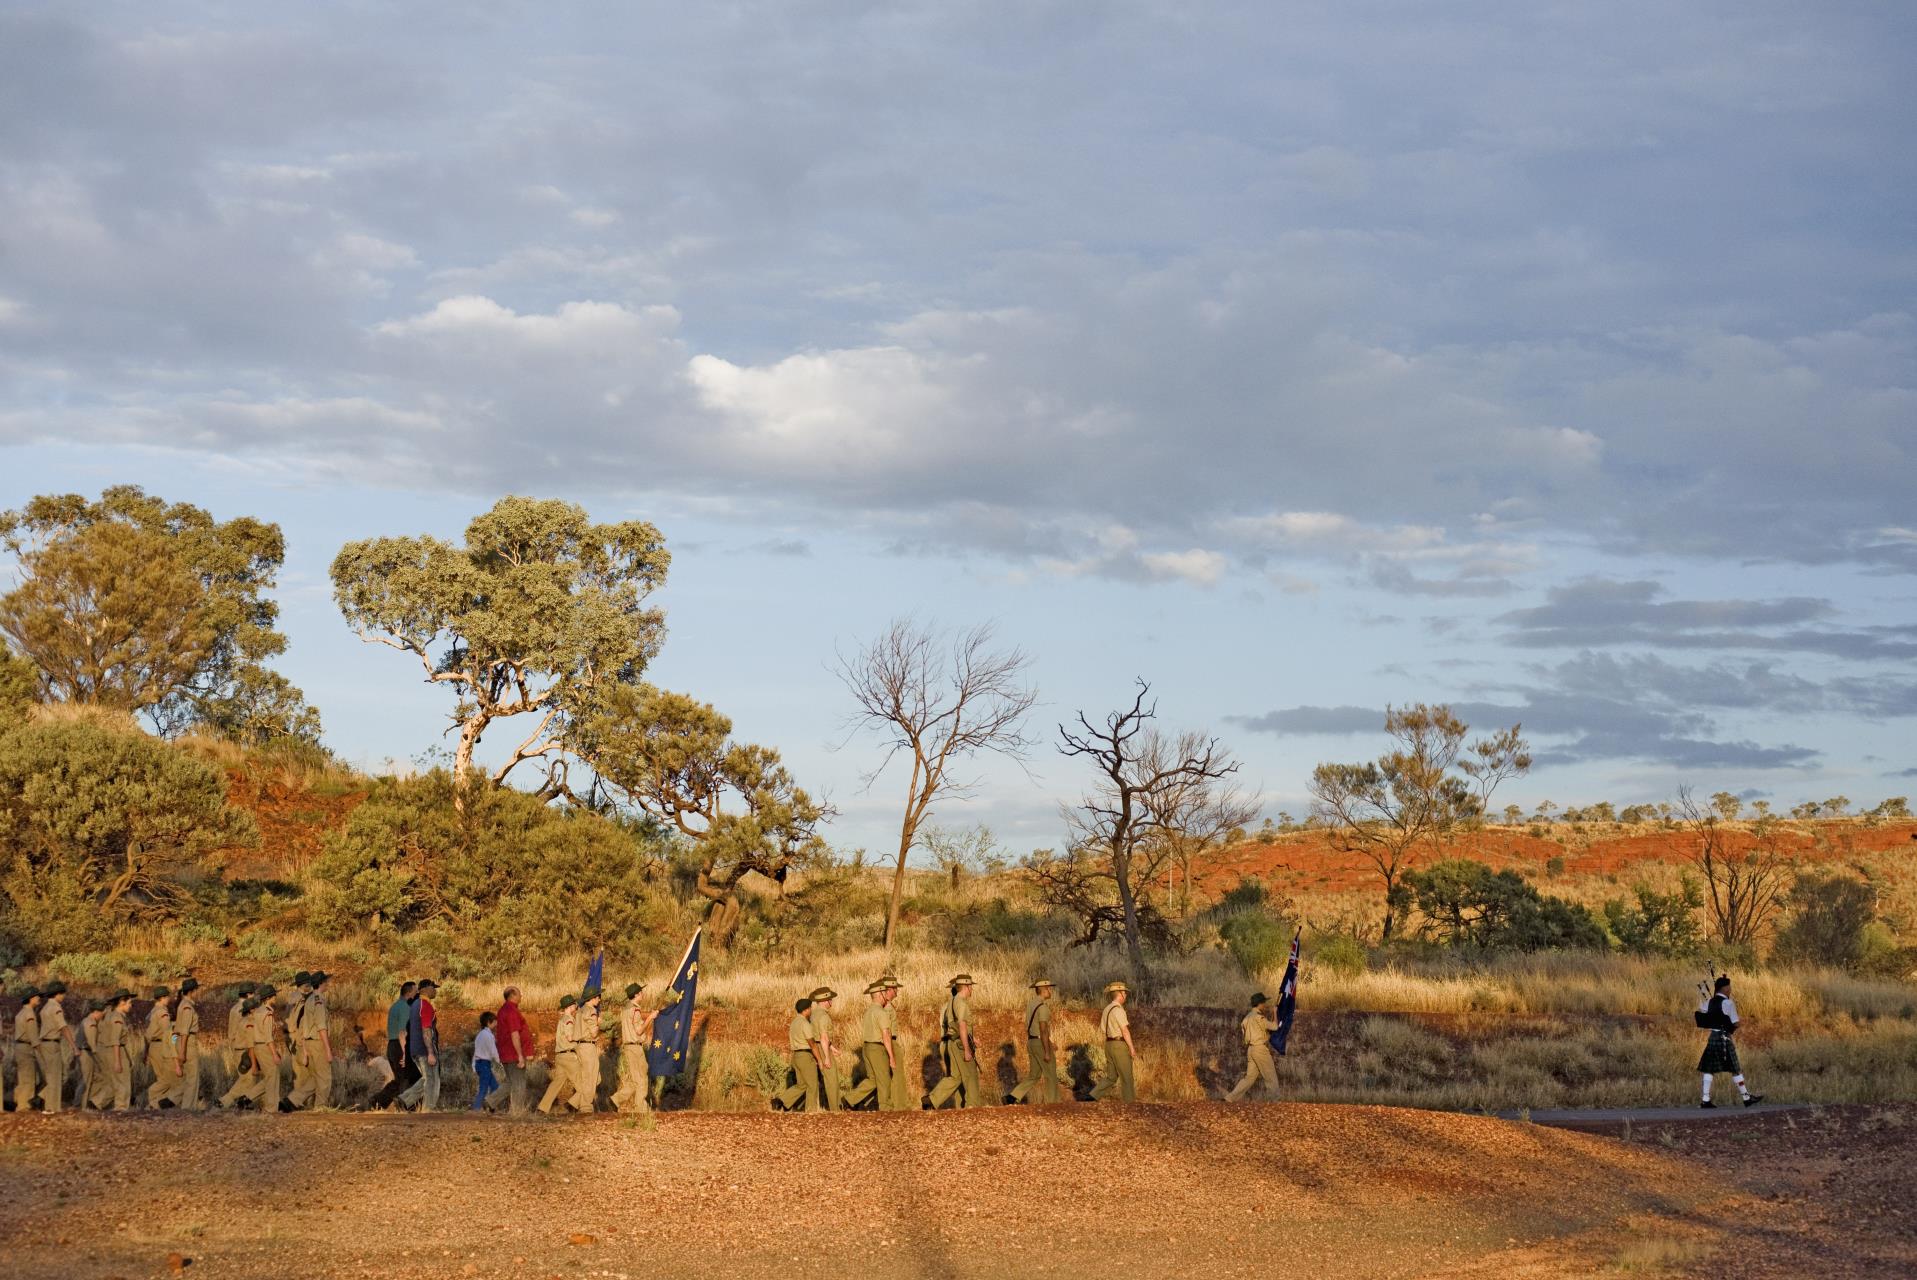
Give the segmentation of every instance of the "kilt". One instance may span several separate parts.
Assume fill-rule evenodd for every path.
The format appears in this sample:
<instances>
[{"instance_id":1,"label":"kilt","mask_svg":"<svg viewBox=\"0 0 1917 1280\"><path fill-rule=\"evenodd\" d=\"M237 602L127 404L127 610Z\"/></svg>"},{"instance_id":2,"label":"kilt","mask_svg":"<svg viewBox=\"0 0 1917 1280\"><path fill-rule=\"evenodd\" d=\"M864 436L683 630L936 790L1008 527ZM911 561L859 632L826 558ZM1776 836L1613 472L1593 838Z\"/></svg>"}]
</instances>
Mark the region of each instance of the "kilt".
<instances>
[{"instance_id":1,"label":"kilt","mask_svg":"<svg viewBox=\"0 0 1917 1280\"><path fill-rule=\"evenodd\" d=\"M1741 1074L1737 1052L1731 1034L1720 1028L1712 1031L1698 1065L1698 1072L1705 1074L1715 1074L1720 1073Z\"/></svg>"}]
</instances>

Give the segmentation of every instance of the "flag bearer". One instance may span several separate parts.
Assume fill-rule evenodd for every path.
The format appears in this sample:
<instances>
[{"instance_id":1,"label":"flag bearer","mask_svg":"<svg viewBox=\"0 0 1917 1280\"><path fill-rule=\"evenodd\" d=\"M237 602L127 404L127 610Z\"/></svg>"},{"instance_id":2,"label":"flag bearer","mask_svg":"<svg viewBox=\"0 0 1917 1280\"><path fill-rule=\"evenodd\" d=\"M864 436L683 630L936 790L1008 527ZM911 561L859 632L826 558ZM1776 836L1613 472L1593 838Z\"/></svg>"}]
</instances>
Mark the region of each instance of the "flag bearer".
<instances>
[{"instance_id":1,"label":"flag bearer","mask_svg":"<svg viewBox=\"0 0 1917 1280\"><path fill-rule=\"evenodd\" d=\"M1701 1025L1709 1026L1711 1032L1698 1066L1701 1077L1702 1108L1716 1108L1711 1098L1714 1075L1728 1072L1745 1106L1752 1106L1761 1101L1763 1096L1751 1094L1742 1073L1733 1037L1741 1023L1730 992L1731 980L1727 974L1716 978L1713 993L1705 1003Z\"/></svg>"},{"instance_id":2,"label":"flag bearer","mask_svg":"<svg viewBox=\"0 0 1917 1280\"><path fill-rule=\"evenodd\" d=\"M1275 1098L1278 1093L1278 1085L1269 1036L1278 1029L1278 1023L1269 998L1260 991L1252 996L1249 1011L1241 1021L1241 1033L1246 1047L1247 1065L1243 1078L1227 1095L1227 1102L1241 1101L1261 1079L1269 1095Z\"/></svg>"},{"instance_id":3,"label":"flag bearer","mask_svg":"<svg viewBox=\"0 0 1917 1280\"><path fill-rule=\"evenodd\" d=\"M1093 1099L1103 1099L1116 1090L1121 1101L1136 1102L1133 1053L1134 1048L1125 1006L1128 999L1128 988L1123 981L1115 981L1104 989L1110 1000L1101 1013L1100 1023L1106 1058L1106 1075L1093 1090Z\"/></svg>"},{"instance_id":4,"label":"flag bearer","mask_svg":"<svg viewBox=\"0 0 1917 1280\"><path fill-rule=\"evenodd\" d=\"M1055 1046L1052 1037L1053 1002L1056 985L1048 979L1041 978L1032 984L1034 995L1025 1012L1025 1024L1029 1068L1025 1084L1027 1103L1056 1103L1061 1101Z\"/></svg>"}]
</instances>

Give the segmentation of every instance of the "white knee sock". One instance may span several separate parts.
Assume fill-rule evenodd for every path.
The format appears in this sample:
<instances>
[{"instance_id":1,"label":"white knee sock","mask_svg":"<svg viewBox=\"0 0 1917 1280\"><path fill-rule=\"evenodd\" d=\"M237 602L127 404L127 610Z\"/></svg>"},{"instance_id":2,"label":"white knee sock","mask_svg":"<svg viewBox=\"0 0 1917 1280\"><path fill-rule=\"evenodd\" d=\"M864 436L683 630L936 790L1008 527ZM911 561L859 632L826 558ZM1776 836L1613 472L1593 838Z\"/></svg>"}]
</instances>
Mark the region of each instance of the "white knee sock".
<instances>
[{"instance_id":1,"label":"white knee sock","mask_svg":"<svg viewBox=\"0 0 1917 1280\"><path fill-rule=\"evenodd\" d=\"M1733 1082L1739 1093L1742 1098L1748 1099L1750 1094L1743 1076L1739 1074L1733 1076Z\"/></svg>"},{"instance_id":2,"label":"white knee sock","mask_svg":"<svg viewBox=\"0 0 1917 1280\"><path fill-rule=\"evenodd\" d=\"M1714 1077L1709 1073L1701 1075L1702 1083L1702 1101L1709 1102L1711 1098Z\"/></svg>"}]
</instances>

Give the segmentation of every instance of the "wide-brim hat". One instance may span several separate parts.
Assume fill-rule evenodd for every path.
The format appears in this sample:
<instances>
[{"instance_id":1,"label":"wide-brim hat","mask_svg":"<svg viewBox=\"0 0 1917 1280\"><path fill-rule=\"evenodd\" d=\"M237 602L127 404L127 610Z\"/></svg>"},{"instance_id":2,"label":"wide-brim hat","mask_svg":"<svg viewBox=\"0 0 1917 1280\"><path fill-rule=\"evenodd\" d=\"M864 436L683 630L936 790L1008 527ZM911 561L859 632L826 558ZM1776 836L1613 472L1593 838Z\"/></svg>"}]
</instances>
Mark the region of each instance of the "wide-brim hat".
<instances>
[{"instance_id":1,"label":"wide-brim hat","mask_svg":"<svg viewBox=\"0 0 1917 1280\"><path fill-rule=\"evenodd\" d=\"M277 994L277 990L272 984L262 984L254 990L254 998L264 1003Z\"/></svg>"},{"instance_id":2,"label":"wide-brim hat","mask_svg":"<svg viewBox=\"0 0 1917 1280\"><path fill-rule=\"evenodd\" d=\"M602 994L601 988L597 987L588 987L583 990L580 999L582 1003L601 998Z\"/></svg>"},{"instance_id":3,"label":"wide-brim hat","mask_svg":"<svg viewBox=\"0 0 1917 1280\"><path fill-rule=\"evenodd\" d=\"M136 998L135 993L126 988L120 987L108 999L109 1003L116 1004L122 1001Z\"/></svg>"},{"instance_id":4,"label":"wide-brim hat","mask_svg":"<svg viewBox=\"0 0 1917 1280\"><path fill-rule=\"evenodd\" d=\"M308 975L308 984L316 988L321 985L330 980L331 975L323 971L315 971Z\"/></svg>"},{"instance_id":5,"label":"wide-brim hat","mask_svg":"<svg viewBox=\"0 0 1917 1280\"><path fill-rule=\"evenodd\" d=\"M558 1002L559 1008L565 1008L570 1007L577 1003L577 999L569 993L560 997Z\"/></svg>"},{"instance_id":6,"label":"wide-brim hat","mask_svg":"<svg viewBox=\"0 0 1917 1280\"><path fill-rule=\"evenodd\" d=\"M1053 981L1049 979L1042 978L1032 982L1030 985L1032 989L1043 989L1050 988L1055 989L1056 985Z\"/></svg>"},{"instance_id":7,"label":"wide-brim hat","mask_svg":"<svg viewBox=\"0 0 1917 1280\"><path fill-rule=\"evenodd\" d=\"M1250 999L1250 1006L1254 1008L1261 1006L1268 1002L1269 997L1261 991L1253 994Z\"/></svg>"},{"instance_id":8,"label":"wide-brim hat","mask_svg":"<svg viewBox=\"0 0 1917 1280\"><path fill-rule=\"evenodd\" d=\"M171 994L170 988L163 986L158 986L151 989L150 998L157 1001L168 998Z\"/></svg>"},{"instance_id":9,"label":"wide-brim hat","mask_svg":"<svg viewBox=\"0 0 1917 1280\"><path fill-rule=\"evenodd\" d=\"M815 1003L837 999L838 993L831 988L824 985L813 990L808 997Z\"/></svg>"},{"instance_id":10,"label":"wide-brim hat","mask_svg":"<svg viewBox=\"0 0 1917 1280\"><path fill-rule=\"evenodd\" d=\"M1105 994L1109 995L1119 993L1129 993L1128 985L1122 981L1114 981L1106 986L1104 989Z\"/></svg>"},{"instance_id":11,"label":"wide-brim hat","mask_svg":"<svg viewBox=\"0 0 1917 1280\"><path fill-rule=\"evenodd\" d=\"M973 977L969 974L961 973L950 979L949 985L954 986L975 985Z\"/></svg>"},{"instance_id":12,"label":"wide-brim hat","mask_svg":"<svg viewBox=\"0 0 1917 1280\"><path fill-rule=\"evenodd\" d=\"M199 989L200 985L196 979L191 977L186 977L180 984L179 990L182 995L190 994L192 992Z\"/></svg>"},{"instance_id":13,"label":"wide-brim hat","mask_svg":"<svg viewBox=\"0 0 1917 1280\"><path fill-rule=\"evenodd\" d=\"M624 990L625 996L630 999L637 996L644 988L644 984L635 982L627 985Z\"/></svg>"},{"instance_id":14,"label":"wide-brim hat","mask_svg":"<svg viewBox=\"0 0 1917 1280\"><path fill-rule=\"evenodd\" d=\"M65 994L68 989L64 981L56 980L41 988L41 993L43 997Z\"/></svg>"},{"instance_id":15,"label":"wide-brim hat","mask_svg":"<svg viewBox=\"0 0 1917 1280\"><path fill-rule=\"evenodd\" d=\"M888 974L882 976L879 980L885 989L902 989L902 984L896 976Z\"/></svg>"},{"instance_id":16,"label":"wide-brim hat","mask_svg":"<svg viewBox=\"0 0 1917 1280\"><path fill-rule=\"evenodd\" d=\"M295 987L308 984L311 980L311 975L306 971L297 971L292 978L291 985Z\"/></svg>"},{"instance_id":17,"label":"wide-brim hat","mask_svg":"<svg viewBox=\"0 0 1917 1280\"><path fill-rule=\"evenodd\" d=\"M870 995L881 993L887 988L883 980L874 980L864 988L863 994Z\"/></svg>"}]
</instances>

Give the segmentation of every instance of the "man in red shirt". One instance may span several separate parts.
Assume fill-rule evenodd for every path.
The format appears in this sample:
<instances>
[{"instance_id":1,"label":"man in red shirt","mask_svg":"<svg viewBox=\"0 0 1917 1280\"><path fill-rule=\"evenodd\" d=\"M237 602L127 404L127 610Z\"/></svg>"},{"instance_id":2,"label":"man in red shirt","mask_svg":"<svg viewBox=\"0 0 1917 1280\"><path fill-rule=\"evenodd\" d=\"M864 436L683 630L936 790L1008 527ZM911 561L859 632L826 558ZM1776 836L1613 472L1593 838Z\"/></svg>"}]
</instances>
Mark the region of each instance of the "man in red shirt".
<instances>
[{"instance_id":1,"label":"man in red shirt","mask_svg":"<svg viewBox=\"0 0 1917 1280\"><path fill-rule=\"evenodd\" d=\"M536 1046L533 1034L519 1007L520 990L513 986L504 990L494 1029L500 1062L506 1076L506 1088L495 1092L487 1098L487 1110L498 1110L501 1105L510 1101L510 1114L519 1115L527 1111L527 1067L534 1057Z\"/></svg>"}]
</instances>

